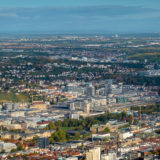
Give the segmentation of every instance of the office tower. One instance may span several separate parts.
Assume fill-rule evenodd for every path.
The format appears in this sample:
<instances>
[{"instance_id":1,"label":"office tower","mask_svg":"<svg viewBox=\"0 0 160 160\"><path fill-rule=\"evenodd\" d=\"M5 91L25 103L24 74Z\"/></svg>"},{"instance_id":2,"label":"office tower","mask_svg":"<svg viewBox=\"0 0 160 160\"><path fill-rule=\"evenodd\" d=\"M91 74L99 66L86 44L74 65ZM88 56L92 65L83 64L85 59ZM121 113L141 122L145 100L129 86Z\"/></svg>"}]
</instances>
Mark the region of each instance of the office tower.
<instances>
[{"instance_id":1,"label":"office tower","mask_svg":"<svg viewBox=\"0 0 160 160\"><path fill-rule=\"evenodd\" d=\"M105 95L107 96L111 93L112 89L113 80L111 79L107 79L105 85Z\"/></svg>"},{"instance_id":2,"label":"office tower","mask_svg":"<svg viewBox=\"0 0 160 160\"><path fill-rule=\"evenodd\" d=\"M86 88L86 95L89 96L95 96L95 91L96 93L95 88L92 84L93 83L87 83Z\"/></svg>"},{"instance_id":3,"label":"office tower","mask_svg":"<svg viewBox=\"0 0 160 160\"><path fill-rule=\"evenodd\" d=\"M43 138L38 138L38 147L41 148L45 148L49 146L49 138L41 137Z\"/></svg>"}]
</instances>

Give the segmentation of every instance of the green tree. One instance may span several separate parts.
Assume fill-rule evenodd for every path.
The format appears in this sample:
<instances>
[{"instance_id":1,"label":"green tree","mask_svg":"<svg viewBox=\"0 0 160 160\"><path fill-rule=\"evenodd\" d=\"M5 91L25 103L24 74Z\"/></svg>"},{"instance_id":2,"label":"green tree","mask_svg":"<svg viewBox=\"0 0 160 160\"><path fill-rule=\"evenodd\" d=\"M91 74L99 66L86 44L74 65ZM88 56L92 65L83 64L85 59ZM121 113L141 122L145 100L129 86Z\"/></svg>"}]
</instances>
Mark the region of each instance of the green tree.
<instances>
[{"instance_id":1,"label":"green tree","mask_svg":"<svg viewBox=\"0 0 160 160\"><path fill-rule=\"evenodd\" d=\"M36 137L33 137L32 142L34 145L37 145L38 136L34 136Z\"/></svg>"},{"instance_id":2,"label":"green tree","mask_svg":"<svg viewBox=\"0 0 160 160\"><path fill-rule=\"evenodd\" d=\"M55 142L65 142L66 140L66 132L62 130L59 130L55 132L52 134L52 136Z\"/></svg>"},{"instance_id":3,"label":"green tree","mask_svg":"<svg viewBox=\"0 0 160 160\"><path fill-rule=\"evenodd\" d=\"M133 123L135 125L139 124L138 123L138 120L136 118Z\"/></svg>"},{"instance_id":4,"label":"green tree","mask_svg":"<svg viewBox=\"0 0 160 160\"><path fill-rule=\"evenodd\" d=\"M78 128L79 131L82 131L83 130L83 126L81 125L79 125Z\"/></svg>"},{"instance_id":5,"label":"green tree","mask_svg":"<svg viewBox=\"0 0 160 160\"><path fill-rule=\"evenodd\" d=\"M80 133L78 132L76 132L74 138L77 140L81 139L80 138Z\"/></svg>"},{"instance_id":6,"label":"green tree","mask_svg":"<svg viewBox=\"0 0 160 160\"><path fill-rule=\"evenodd\" d=\"M48 125L48 129L51 130L55 130L56 128L55 124L52 122Z\"/></svg>"},{"instance_id":7,"label":"green tree","mask_svg":"<svg viewBox=\"0 0 160 160\"><path fill-rule=\"evenodd\" d=\"M103 132L106 133L110 133L110 130L107 126Z\"/></svg>"},{"instance_id":8,"label":"green tree","mask_svg":"<svg viewBox=\"0 0 160 160\"><path fill-rule=\"evenodd\" d=\"M17 147L17 151L25 150L24 149L24 148L22 144L23 143L18 143Z\"/></svg>"},{"instance_id":9,"label":"green tree","mask_svg":"<svg viewBox=\"0 0 160 160\"><path fill-rule=\"evenodd\" d=\"M62 121L59 120L55 122L55 125L58 127L62 127Z\"/></svg>"},{"instance_id":10,"label":"green tree","mask_svg":"<svg viewBox=\"0 0 160 160\"><path fill-rule=\"evenodd\" d=\"M50 145L51 144L55 142L53 137L50 137L49 140Z\"/></svg>"},{"instance_id":11,"label":"green tree","mask_svg":"<svg viewBox=\"0 0 160 160\"><path fill-rule=\"evenodd\" d=\"M1 153L5 153L5 152L4 148L1 152Z\"/></svg>"},{"instance_id":12,"label":"green tree","mask_svg":"<svg viewBox=\"0 0 160 160\"><path fill-rule=\"evenodd\" d=\"M145 127L146 125L147 124L143 123L142 122L141 127Z\"/></svg>"},{"instance_id":13,"label":"green tree","mask_svg":"<svg viewBox=\"0 0 160 160\"><path fill-rule=\"evenodd\" d=\"M160 129L159 129L155 131L157 134L160 134Z\"/></svg>"},{"instance_id":14,"label":"green tree","mask_svg":"<svg viewBox=\"0 0 160 160\"><path fill-rule=\"evenodd\" d=\"M127 113L126 112L122 112L121 115L122 120L123 119L127 117Z\"/></svg>"},{"instance_id":15,"label":"green tree","mask_svg":"<svg viewBox=\"0 0 160 160\"><path fill-rule=\"evenodd\" d=\"M66 134L66 138L69 142L70 140L71 142L72 138L70 134Z\"/></svg>"},{"instance_id":16,"label":"green tree","mask_svg":"<svg viewBox=\"0 0 160 160\"><path fill-rule=\"evenodd\" d=\"M17 149L12 149L11 152L14 153L12 152L17 152Z\"/></svg>"}]
</instances>

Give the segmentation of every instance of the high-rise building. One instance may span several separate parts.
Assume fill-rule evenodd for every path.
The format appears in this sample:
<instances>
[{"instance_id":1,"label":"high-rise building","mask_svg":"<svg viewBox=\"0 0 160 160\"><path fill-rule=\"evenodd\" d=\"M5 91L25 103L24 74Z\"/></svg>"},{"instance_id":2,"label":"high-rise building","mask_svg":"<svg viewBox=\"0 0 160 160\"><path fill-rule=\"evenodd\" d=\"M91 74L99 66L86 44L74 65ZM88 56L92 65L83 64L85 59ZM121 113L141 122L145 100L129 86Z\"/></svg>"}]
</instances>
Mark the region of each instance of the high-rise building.
<instances>
[{"instance_id":1,"label":"high-rise building","mask_svg":"<svg viewBox=\"0 0 160 160\"><path fill-rule=\"evenodd\" d=\"M45 148L49 146L49 138L43 137L42 138L38 138L38 147L41 148Z\"/></svg>"},{"instance_id":2,"label":"high-rise building","mask_svg":"<svg viewBox=\"0 0 160 160\"><path fill-rule=\"evenodd\" d=\"M86 88L86 95L89 96L95 96L96 90L95 91L95 86L92 85L92 83L87 83Z\"/></svg>"},{"instance_id":3,"label":"high-rise building","mask_svg":"<svg viewBox=\"0 0 160 160\"><path fill-rule=\"evenodd\" d=\"M100 160L101 153L100 148L101 147L95 147L95 148L88 150L90 151L86 153L86 160Z\"/></svg>"},{"instance_id":4,"label":"high-rise building","mask_svg":"<svg viewBox=\"0 0 160 160\"><path fill-rule=\"evenodd\" d=\"M107 79L105 85L105 95L107 96L111 93L113 81L112 79Z\"/></svg>"},{"instance_id":5,"label":"high-rise building","mask_svg":"<svg viewBox=\"0 0 160 160\"><path fill-rule=\"evenodd\" d=\"M90 113L90 104L89 103L85 105L84 110L85 113L88 114Z\"/></svg>"}]
</instances>

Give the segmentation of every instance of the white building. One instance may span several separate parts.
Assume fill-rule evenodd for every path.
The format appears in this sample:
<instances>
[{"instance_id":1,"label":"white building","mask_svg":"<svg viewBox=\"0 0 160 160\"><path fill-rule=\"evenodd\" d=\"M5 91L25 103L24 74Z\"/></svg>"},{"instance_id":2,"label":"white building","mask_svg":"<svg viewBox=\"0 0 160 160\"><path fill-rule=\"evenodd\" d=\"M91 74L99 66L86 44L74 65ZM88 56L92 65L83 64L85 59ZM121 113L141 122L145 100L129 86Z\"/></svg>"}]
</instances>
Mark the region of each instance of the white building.
<instances>
[{"instance_id":1,"label":"white building","mask_svg":"<svg viewBox=\"0 0 160 160\"><path fill-rule=\"evenodd\" d=\"M25 116L25 112L23 111L14 111L16 112L11 112L10 115L12 117L24 117Z\"/></svg>"},{"instance_id":2,"label":"white building","mask_svg":"<svg viewBox=\"0 0 160 160\"><path fill-rule=\"evenodd\" d=\"M88 150L90 151L86 153L86 160L100 160L101 156L101 154L100 147L95 147L95 148Z\"/></svg>"},{"instance_id":3,"label":"white building","mask_svg":"<svg viewBox=\"0 0 160 160\"><path fill-rule=\"evenodd\" d=\"M69 157L64 160L78 160L78 158L76 157Z\"/></svg>"},{"instance_id":4,"label":"white building","mask_svg":"<svg viewBox=\"0 0 160 160\"><path fill-rule=\"evenodd\" d=\"M72 112L69 116L70 119L75 119L79 120L79 114L73 113Z\"/></svg>"},{"instance_id":5,"label":"white building","mask_svg":"<svg viewBox=\"0 0 160 160\"><path fill-rule=\"evenodd\" d=\"M12 149L16 149L17 147L15 144L11 143L5 143L1 141L0 142L0 151L1 153L4 149L5 152L11 152Z\"/></svg>"},{"instance_id":6,"label":"white building","mask_svg":"<svg viewBox=\"0 0 160 160\"><path fill-rule=\"evenodd\" d=\"M116 153L114 152L108 152L110 153L101 155L101 160L116 160Z\"/></svg>"},{"instance_id":7,"label":"white building","mask_svg":"<svg viewBox=\"0 0 160 160\"><path fill-rule=\"evenodd\" d=\"M122 132L124 133L120 133L120 138L125 139L133 136L133 133L129 132Z\"/></svg>"}]
</instances>

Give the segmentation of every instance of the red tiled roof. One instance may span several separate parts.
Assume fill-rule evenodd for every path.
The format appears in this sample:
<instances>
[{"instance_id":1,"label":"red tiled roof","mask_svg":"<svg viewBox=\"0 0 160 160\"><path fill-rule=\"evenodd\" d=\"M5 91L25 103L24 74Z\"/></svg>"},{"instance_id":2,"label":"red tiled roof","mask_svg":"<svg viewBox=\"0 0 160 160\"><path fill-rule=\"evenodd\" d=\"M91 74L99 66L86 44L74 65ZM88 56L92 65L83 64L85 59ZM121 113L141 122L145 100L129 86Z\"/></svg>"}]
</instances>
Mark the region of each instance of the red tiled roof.
<instances>
[{"instance_id":1,"label":"red tiled roof","mask_svg":"<svg viewBox=\"0 0 160 160\"><path fill-rule=\"evenodd\" d=\"M38 122L36 123L40 125L43 124L48 124L52 122L50 121L46 121L42 122Z\"/></svg>"},{"instance_id":2,"label":"red tiled roof","mask_svg":"<svg viewBox=\"0 0 160 160\"><path fill-rule=\"evenodd\" d=\"M44 102L40 101L36 101L34 102L32 103L37 105L38 104L46 104Z\"/></svg>"}]
</instances>

